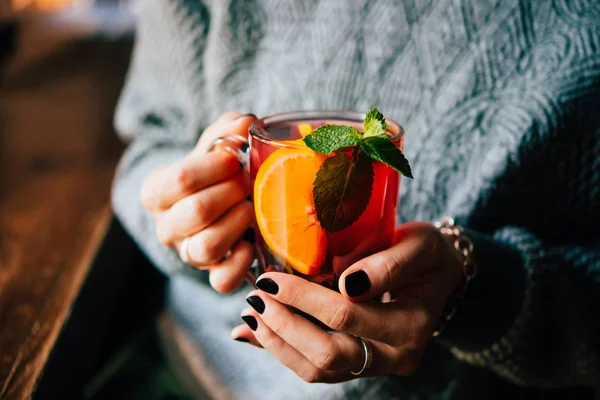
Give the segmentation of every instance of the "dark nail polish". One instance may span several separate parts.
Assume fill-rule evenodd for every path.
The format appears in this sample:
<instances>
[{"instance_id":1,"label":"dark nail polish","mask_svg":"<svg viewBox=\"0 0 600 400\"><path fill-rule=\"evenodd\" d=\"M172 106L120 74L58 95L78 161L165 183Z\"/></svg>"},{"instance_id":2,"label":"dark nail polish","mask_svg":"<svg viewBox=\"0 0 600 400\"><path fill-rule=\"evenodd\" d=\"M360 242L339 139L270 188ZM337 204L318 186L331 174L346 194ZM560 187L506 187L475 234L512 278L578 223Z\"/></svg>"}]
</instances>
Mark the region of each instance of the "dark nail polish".
<instances>
[{"instance_id":1,"label":"dark nail polish","mask_svg":"<svg viewBox=\"0 0 600 400\"><path fill-rule=\"evenodd\" d=\"M255 242L255 233L253 228L248 228L250 229L247 229L243 236L243 240L252 244L256 243Z\"/></svg>"},{"instance_id":2,"label":"dark nail polish","mask_svg":"<svg viewBox=\"0 0 600 400\"><path fill-rule=\"evenodd\" d=\"M265 309L265 305L263 300L258 296L251 296L247 298L246 299L247 303L255 309L259 314L263 313Z\"/></svg>"},{"instance_id":3,"label":"dark nail polish","mask_svg":"<svg viewBox=\"0 0 600 400\"><path fill-rule=\"evenodd\" d=\"M234 340L245 343L249 343L249 340L247 338L241 337L237 337L239 338L235 338Z\"/></svg>"},{"instance_id":4,"label":"dark nail polish","mask_svg":"<svg viewBox=\"0 0 600 400\"><path fill-rule=\"evenodd\" d=\"M256 282L256 287L261 290L267 293L272 294L277 294L279 289L278 285L271 279L268 278L264 278L259 280Z\"/></svg>"},{"instance_id":5,"label":"dark nail polish","mask_svg":"<svg viewBox=\"0 0 600 400\"><path fill-rule=\"evenodd\" d=\"M258 326L257 320L252 316L243 316L241 317L248 326L255 332Z\"/></svg>"},{"instance_id":6,"label":"dark nail polish","mask_svg":"<svg viewBox=\"0 0 600 400\"><path fill-rule=\"evenodd\" d=\"M367 274L363 270L359 270L348 275L345 279L345 287L346 291L349 296L354 297L361 295L368 291L371 286L371 284Z\"/></svg>"},{"instance_id":7,"label":"dark nail polish","mask_svg":"<svg viewBox=\"0 0 600 400\"><path fill-rule=\"evenodd\" d=\"M246 197L245 200L251 202L252 200L252 195L251 197L250 195Z\"/></svg>"}]
</instances>

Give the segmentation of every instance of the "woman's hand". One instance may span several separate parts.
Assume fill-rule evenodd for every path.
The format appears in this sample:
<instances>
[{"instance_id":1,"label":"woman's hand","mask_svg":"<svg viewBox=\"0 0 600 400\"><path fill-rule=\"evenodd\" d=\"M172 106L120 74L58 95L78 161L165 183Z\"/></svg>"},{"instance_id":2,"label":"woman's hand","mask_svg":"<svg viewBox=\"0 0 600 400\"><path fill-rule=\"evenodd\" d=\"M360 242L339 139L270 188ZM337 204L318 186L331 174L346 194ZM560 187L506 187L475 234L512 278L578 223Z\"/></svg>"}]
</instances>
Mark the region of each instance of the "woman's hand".
<instances>
[{"instance_id":1,"label":"woman's hand","mask_svg":"<svg viewBox=\"0 0 600 400\"><path fill-rule=\"evenodd\" d=\"M151 212L156 222L156 232L159 239L164 245L180 250L182 241L189 237L187 257L192 266L199 269L210 269L210 283L219 292L229 292L239 287L254 256L253 245L241 239L253 219L253 211L251 203L246 200L250 189L250 181L248 176L242 169L238 160L232 155L223 151L207 152L208 148L216 138L232 134L246 137L250 124L257 119L252 115L242 115L238 112L230 112L223 115L214 123L205 130L193 151L181 161L153 172L145 180L141 189L141 200L145 208ZM229 256L224 259L230 250Z\"/></svg>"},{"instance_id":2,"label":"woman's hand","mask_svg":"<svg viewBox=\"0 0 600 400\"><path fill-rule=\"evenodd\" d=\"M368 340L372 344L373 358L371 367L364 372L363 376L375 376L395 374L408 375L416 370L423 352L438 322L447 298L460 284L463 276L460 257L431 223L409 223L400 227L397 233L397 244L391 248L359 261L346 270L339 279L340 294L296 276L280 273L264 273L257 282L258 290L252 291L247 299L253 307L243 311L242 315L247 324L233 328L232 337L245 339L266 349L281 362L309 382L342 382L356 377L349 372L359 372L365 361L364 349L358 337ZM335 331L328 332L293 311L291 307L311 316ZM386 293L389 301L384 302L373 300Z\"/></svg>"}]
</instances>

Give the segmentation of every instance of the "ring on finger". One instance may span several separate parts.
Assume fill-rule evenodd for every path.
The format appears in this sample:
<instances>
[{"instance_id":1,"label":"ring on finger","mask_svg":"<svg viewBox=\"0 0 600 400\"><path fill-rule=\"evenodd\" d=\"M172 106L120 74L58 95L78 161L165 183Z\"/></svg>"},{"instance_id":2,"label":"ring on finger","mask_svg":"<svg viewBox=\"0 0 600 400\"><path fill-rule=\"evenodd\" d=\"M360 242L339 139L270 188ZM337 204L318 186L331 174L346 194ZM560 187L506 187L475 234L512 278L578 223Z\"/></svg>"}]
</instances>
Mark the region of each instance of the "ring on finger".
<instances>
[{"instance_id":1,"label":"ring on finger","mask_svg":"<svg viewBox=\"0 0 600 400\"><path fill-rule=\"evenodd\" d=\"M360 376L371 366L373 359L373 352L371 343L366 339L360 338L362 337L357 337L360 341L362 345L364 351L364 355L365 359L362 368L357 372L350 371L351 374L355 376Z\"/></svg>"},{"instance_id":2,"label":"ring on finger","mask_svg":"<svg viewBox=\"0 0 600 400\"><path fill-rule=\"evenodd\" d=\"M242 136L238 135L229 135L221 137L214 140L208 148L206 152L211 152L215 150L221 150L229 153L235 156L241 164L245 167L247 167L249 162L249 147L248 140Z\"/></svg>"},{"instance_id":3,"label":"ring on finger","mask_svg":"<svg viewBox=\"0 0 600 400\"><path fill-rule=\"evenodd\" d=\"M183 263L188 264L190 263L189 256L189 245L190 237L187 237L182 240L179 251L179 256ZM229 258L232 254L232 250L231 249L226 252L226 253L221 259L219 262L220 263L224 261Z\"/></svg>"},{"instance_id":4,"label":"ring on finger","mask_svg":"<svg viewBox=\"0 0 600 400\"><path fill-rule=\"evenodd\" d=\"M179 251L179 256L183 263L188 264L189 262L189 257L188 250L190 237L185 237L181 243Z\"/></svg>"},{"instance_id":5,"label":"ring on finger","mask_svg":"<svg viewBox=\"0 0 600 400\"><path fill-rule=\"evenodd\" d=\"M226 151L230 151L237 152L237 149L241 147L244 152L248 144L248 140L242 136L233 134L220 137L214 140L210 145L207 150L208 153L217 149L222 149Z\"/></svg>"}]
</instances>

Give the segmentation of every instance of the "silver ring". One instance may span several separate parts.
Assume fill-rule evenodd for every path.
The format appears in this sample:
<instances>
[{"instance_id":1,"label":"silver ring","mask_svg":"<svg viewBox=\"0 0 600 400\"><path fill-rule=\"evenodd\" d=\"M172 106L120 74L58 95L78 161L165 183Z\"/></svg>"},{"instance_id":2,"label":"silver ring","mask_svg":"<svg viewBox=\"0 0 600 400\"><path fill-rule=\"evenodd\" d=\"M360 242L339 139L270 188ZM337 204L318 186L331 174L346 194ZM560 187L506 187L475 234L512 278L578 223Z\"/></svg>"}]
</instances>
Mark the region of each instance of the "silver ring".
<instances>
[{"instance_id":1,"label":"silver ring","mask_svg":"<svg viewBox=\"0 0 600 400\"><path fill-rule=\"evenodd\" d=\"M188 250L190 238L188 237L187 237L182 240L179 251L179 256L182 261L183 262L187 264L189 263L189 255ZM221 262L222 262L229 258L232 254L232 250L228 250L226 254L224 255L220 261Z\"/></svg>"},{"instance_id":2,"label":"silver ring","mask_svg":"<svg viewBox=\"0 0 600 400\"><path fill-rule=\"evenodd\" d=\"M215 139L207 149L207 153L217 150L221 150L231 154L237 158L244 168L248 168L249 164L249 144L247 139L239 135L228 135Z\"/></svg>"},{"instance_id":3,"label":"silver ring","mask_svg":"<svg viewBox=\"0 0 600 400\"><path fill-rule=\"evenodd\" d=\"M190 237L185 237L181 243L179 251L179 256L182 261L183 262L187 264L189 261L188 249Z\"/></svg>"},{"instance_id":4,"label":"silver ring","mask_svg":"<svg viewBox=\"0 0 600 400\"><path fill-rule=\"evenodd\" d=\"M356 337L361 341L364 350L365 356L365 360L363 365L360 371L356 372L354 372L350 371L351 374L355 376L359 376L363 374L364 371L368 369L371 365L373 360L373 353L372 346L369 341L360 337Z\"/></svg>"},{"instance_id":5,"label":"silver ring","mask_svg":"<svg viewBox=\"0 0 600 400\"><path fill-rule=\"evenodd\" d=\"M244 144L248 145L248 140L242 136L238 135L229 135L221 137L214 140L211 144L207 150L207 152L213 151L218 145L225 144L224 150L229 151L235 151L228 145L230 144L236 146L244 145Z\"/></svg>"}]
</instances>

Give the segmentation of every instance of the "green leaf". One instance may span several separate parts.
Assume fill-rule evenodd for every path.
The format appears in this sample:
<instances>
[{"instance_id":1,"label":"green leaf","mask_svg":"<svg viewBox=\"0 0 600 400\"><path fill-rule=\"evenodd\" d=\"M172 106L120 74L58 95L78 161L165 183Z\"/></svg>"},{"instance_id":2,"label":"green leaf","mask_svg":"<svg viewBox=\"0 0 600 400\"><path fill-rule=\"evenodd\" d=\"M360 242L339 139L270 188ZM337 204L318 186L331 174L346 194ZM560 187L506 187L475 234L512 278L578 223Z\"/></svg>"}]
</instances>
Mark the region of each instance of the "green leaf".
<instances>
[{"instance_id":1,"label":"green leaf","mask_svg":"<svg viewBox=\"0 0 600 400\"><path fill-rule=\"evenodd\" d=\"M386 133L387 124L383 116L376 107L366 113L364 124L364 137L369 137L373 136L382 135Z\"/></svg>"},{"instance_id":2,"label":"green leaf","mask_svg":"<svg viewBox=\"0 0 600 400\"><path fill-rule=\"evenodd\" d=\"M398 149L387 135L381 135L364 138L359 144L361 149L366 153L374 160L382 162L399 172L403 175L413 179L411 168L408 161L400 150Z\"/></svg>"},{"instance_id":3,"label":"green leaf","mask_svg":"<svg viewBox=\"0 0 600 400\"><path fill-rule=\"evenodd\" d=\"M306 145L313 150L323 154L328 154L345 147L356 146L361 137L360 132L355 128L350 126L336 125L325 125L320 127L308 135L303 139Z\"/></svg>"},{"instance_id":4,"label":"green leaf","mask_svg":"<svg viewBox=\"0 0 600 400\"><path fill-rule=\"evenodd\" d=\"M365 210L371 197L374 175L371 159L361 152L355 150L351 160L344 152L326 159L317 173L313 188L313 195L317 216L322 228L331 233L346 229L359 218Z\"/></svg>"}]
</instances>

